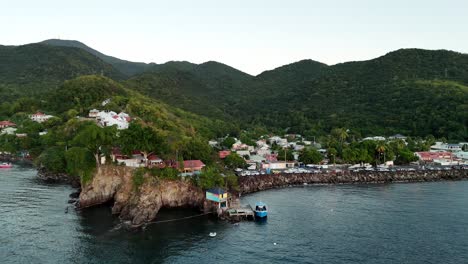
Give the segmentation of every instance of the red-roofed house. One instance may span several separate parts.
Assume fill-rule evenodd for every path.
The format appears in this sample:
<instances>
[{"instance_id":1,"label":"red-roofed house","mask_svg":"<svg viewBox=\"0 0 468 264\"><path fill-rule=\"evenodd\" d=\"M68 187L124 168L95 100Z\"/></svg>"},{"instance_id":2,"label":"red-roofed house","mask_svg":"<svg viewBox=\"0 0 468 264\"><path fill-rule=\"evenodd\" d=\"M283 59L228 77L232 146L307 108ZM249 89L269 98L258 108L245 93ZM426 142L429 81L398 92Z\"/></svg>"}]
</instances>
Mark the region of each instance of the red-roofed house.
<instances>
[{"instance_id":1,"label":"red-roofed house","mask_svg":"<svg viewBox=\"0 0 468 264\"><path fill-rule=\"evenodd\" d=\"M4 129L2 128L12 127L16 126L16 124L12 122L7 120L8 121L0 121L0 128Z\"/></svg>"},{"instance_id":2,"label":"red-roofed house","mask_svg":"<svg viewBox=\"0 0 468 264\"><path fill-rule=\"evenodd\" d=\"M149 165L157 165L155 164L161 165L163 164L163 160L157 156L153 154L152 154L148 156L148 161Z\"/></svg>"},{"instance_id":3,"label":"red-roofed house","mask_svg":"<svg viewBox=\"0 0 468 264\"><path fill-rule=\"evenodd\" d=\"M220 150L218 154L220 159L224 159L225 158L231 154L231 151L225 150L221 151Z\"/></svg>"},{"instance_id":4,"label":"red-roofed house","mask_svg":"<svg viewBox=\"0 0 468 264\"><path fill-rule=\"evenodd\" d=\"M453 154L450 152L416 152L415 154L421 161L428 162L433 162L436 160L449 160L453 159Z\"/></svg>"},{"instance_id":5,"label":"red-roofed house","mask_svg":"<svg viewBox=\"0 0 468 264\"><path fill-rule=\"evenodd\" d=\"M201 172L201 171L205 165L201 160L184 160L184 165L183 172L186 173L194 173ZM176 162L176 167L179 168L179 164L177 163Z\"/></svg>"}]
</instances>

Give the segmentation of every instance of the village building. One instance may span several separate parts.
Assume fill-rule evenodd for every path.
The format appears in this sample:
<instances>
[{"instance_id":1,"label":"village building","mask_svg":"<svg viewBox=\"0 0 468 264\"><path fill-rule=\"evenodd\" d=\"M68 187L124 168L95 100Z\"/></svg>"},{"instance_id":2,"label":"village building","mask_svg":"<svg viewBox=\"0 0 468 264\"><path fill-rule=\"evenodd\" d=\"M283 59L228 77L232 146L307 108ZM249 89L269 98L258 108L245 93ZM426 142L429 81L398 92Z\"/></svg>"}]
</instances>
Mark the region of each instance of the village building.
<instances>
[{"instance_id":1,"label":"village building","mask_svg":"<svg viewBox=\"0 0 468 264\"><path fill-rule=\"evenodd\" d=\"M267 162L262 164L262 169L279 170L283 170L289 168L293 168L295 165L296 164L292 161L277 161L275 162Z\"/></svg>"},{"instance_id":2,"label":"village building","mask_svg":"<svg viewBox=\"0 0 468 264\"><path fill-rule=\"evenodd\" d=\"M429 150L437 152L438 151L444 151L457 152L462 150L460 144L450 144L441 142L437 142L429 148L431 149Z\"/></svg>"},{"instance_id":3,"label":"village building","mask_svg":"<svg viewBox=\"0 0 468 264\"><path fill-rule=\"evenodd\" d=\"M455 157L465 162L467 162L468 160L468 151L460 151L455 153L454 152Z\"/></svg>"},{"instance_id":4,"label":"village building","mask_svg":"<svg viewBox=\"0 0 468 264\"><path fill-rule=\"evenodd\" d=\"M0 121L0 129L11 127L15 127L16 125L16 124L8 120L4 121Z\"/></svg>"},{"instance_id":5,"label":"village building","mask_svg":"<svg viewBox=\"0 0 468 264\"><path fill-rule=\"evenodd\" d=\"M445 163L453 160L453 153L449 152L429 152L425 151L427 152L416 152L415 154L419 159L420 161L428 163Z\"/></svg>"},{"instance_id":6,"label":"village building","mask_svg":"<svg viewBox=\"0 0 468 264\"><path fill-rule=\"evenodd\" d=\"M390 140L401 140L405 141L407 138L407 137L400 134L396 134L394 135L389 137Z\"/></svg>"},{"instance_id":7,"label":"village building","mask_svg":"<svg viewBox=\"0 0 468 264\"><path fill-rule=\"evenodd\" d=\"M12 127L9 127L2 129L1 134L14 135L16 133L17 129L17 128Z\"/></svg>"},{"instance_id":8,"label":"village building","mask_svg":"<svg viewBox=\"0 0 468 264\"><path fill-rule=\"evenodd\" d=\"M177 161L175 165L183 174L181 175L185 176L202 173L201 172L202 170L205 166L205 164L200 160L184 160L183 163L183 168L180 168L178 163Z\"/></svg>"},{"instance_id":9,"label":"village building","mask_svg":"<svg viewBox=\"0 0 468 264\"><path fill-rule=\"evenodd\" d=\"M219 142L215 140L209 140L208 143L211 147L219 147Z\"/></svg>"},{"instance_id":10,"label":"village building","mask_svg":"<svg viewBox=\"0 0 468 264\"><path fill-rule=\"evenodd\" d=\"M216 204L217 208L222 209L222 208L226 208L229 206L228 203L228 193L224 189L218 188L213 188L206 190L206 200L207 200Z\"/></svg>"},{"instance_id":11,"label":"village building","mask_svg":"<svg viewBox=\"0 0 468 264\"><path fill-rule=\"evenodd\" d=\"M123 112L122 112L118 114L116 112L110 111L99 111L95 109L94 109L89 112L89 117L91 117L95 118L98 124L104 127L107 126L114 126L114 125L120 130L127 129L131 120L131 117L127 114Z\"/></svg>"},{"instance_id":12,"label":"village building","mask_svg":"<svg viewBox=\"0 0 468 264\"><path fill-rule=\"evenodd\" d=\"M236 150L236 154L237 154L242 157L247 157L245 156L249 157L251 155L250 151L246 150L238 150L237 152Z\"/></svg>"},{"instance_id":13,"label":"village building","mask_svg":"<svg viewBox=\"0 0 468 264\"><path fill-rule=\"evenodd\" d=\"M381 136L375 136L373 137L367 137L362 139L362 141L368 141L366 140L373 141L385 141L386 139L385 137Z\"/></svg>"},{"instance_id":14,"label":"village building","mask_svg":"<svg viewBox=\"0 0 468 264\"><path fill-rule=\"evenodd\" d=\"M88 116L91 118L97 118L99 114L100 111L96 109L92 109L91 111L90 109Z\"/></svg>"},{"instance_id":15,"label":"village building","mask_svg":"<svg viewBox=\"0 0 468 264\"><path fill-rule=\"evenodd\" d=\"M231 154L231 151L227 150L222 150L224 151L220 151L219 150L218 155L220 159L224 159Z\"/></svg>"},{"instance_id":16,"label":"village building","mask_svg":"<svg viewBox=\"0 0 468 264\"><path fill-rule=\"evenodd\" d=\"M40 123L44 122L53 117L52 115L47 115L41 112L37 112L28 116L33 121Z\"/></svg>"}]
</instances>

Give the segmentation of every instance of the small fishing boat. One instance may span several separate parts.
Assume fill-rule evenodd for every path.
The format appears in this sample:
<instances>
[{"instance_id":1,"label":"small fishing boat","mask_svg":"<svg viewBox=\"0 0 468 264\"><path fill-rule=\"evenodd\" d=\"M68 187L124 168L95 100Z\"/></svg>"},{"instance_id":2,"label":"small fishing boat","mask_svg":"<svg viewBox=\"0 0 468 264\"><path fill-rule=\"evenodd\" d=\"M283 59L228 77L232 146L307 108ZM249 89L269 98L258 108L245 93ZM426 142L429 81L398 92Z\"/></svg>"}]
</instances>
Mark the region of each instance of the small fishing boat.
<instances>
[{"instance_id":1,"label":"small fishing boat","mask_svg":"<svg viewBox=\"0 0 468 264\"><path fill-rule=\"evenodd\" d=\"M210 232L209 235L211 237L215 237L217 235L216 232Z\"/></svg>"},{"instance_id":2,"label":"small fishing boat","mask_svg":"<svg viewBox=\"0 0 468 264\"><path fill-rule=\"evenodd\" d=\"M255 211L255 217L260 218L266 218L268 213L267 209L267 205L265 203L259 202L257 204L256 202L254 213Z\"/></svg>"},{"instance_id":3,"label":"small fishing boat","mask_svg":"<svg viewBox=\"0 0 468 264\"><path fill-rule=\"evenodd\" d=\"M0 166L0 168L11 168L14 166L10 163L1 163Z\"/></svg>"}]
</instances>

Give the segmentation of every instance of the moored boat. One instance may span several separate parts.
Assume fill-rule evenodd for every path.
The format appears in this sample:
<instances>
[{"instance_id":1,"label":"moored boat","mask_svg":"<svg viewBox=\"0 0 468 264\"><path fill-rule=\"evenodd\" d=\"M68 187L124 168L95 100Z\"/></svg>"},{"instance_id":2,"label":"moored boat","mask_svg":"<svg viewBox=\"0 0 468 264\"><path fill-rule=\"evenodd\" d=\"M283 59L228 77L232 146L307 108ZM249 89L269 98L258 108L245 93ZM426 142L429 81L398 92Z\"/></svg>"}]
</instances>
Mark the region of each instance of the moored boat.
<instances>
[{"instance_id":1,"label":"moored boat","mask_svg":"<svg viewBox=\"0 0 468 264\"><path fill-rule=\"evenodd\" d=\"M266 218L268 213L267 209L267 205L265 203L259 202L255 204L255 208L254 213L255 211L255 217L258 218Z\"/></svg>"},{"instance_id":2,"label":"moored boat","mask_svg":"<svg viewBox=\"0 0 468 264\"><path fill-rule=\"evenodd\" d=\"M14 166L10 163L1 163L0 166L0 168L11 168Z\"/></svg>"}]
</instances>

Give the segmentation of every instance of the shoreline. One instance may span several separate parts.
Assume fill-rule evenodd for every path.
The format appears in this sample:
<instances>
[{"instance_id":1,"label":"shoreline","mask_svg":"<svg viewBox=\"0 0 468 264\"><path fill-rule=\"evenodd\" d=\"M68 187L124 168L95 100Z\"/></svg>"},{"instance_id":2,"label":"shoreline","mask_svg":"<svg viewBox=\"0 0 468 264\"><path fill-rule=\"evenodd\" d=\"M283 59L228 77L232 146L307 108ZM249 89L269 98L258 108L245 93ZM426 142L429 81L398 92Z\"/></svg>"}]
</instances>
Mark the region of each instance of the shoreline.
<instances>
[{"instance_id":1,"label":"shoreline","mask_svg":"<svg viewBox=\"0 0 468 264\"><path fill-rule=\"evenodd\" d=\"M293 186L318 185L331 185L354 184L373 184L396 183L409 183L426 182L449 181L457 181L468 180L468 170L451 170L449 171L418 171L396 172L366 172L339 174L276 174L249 176L239 177L239 182L240 194L248 194L271 189L275 189Z\"/></svg>"}]
</instances>

